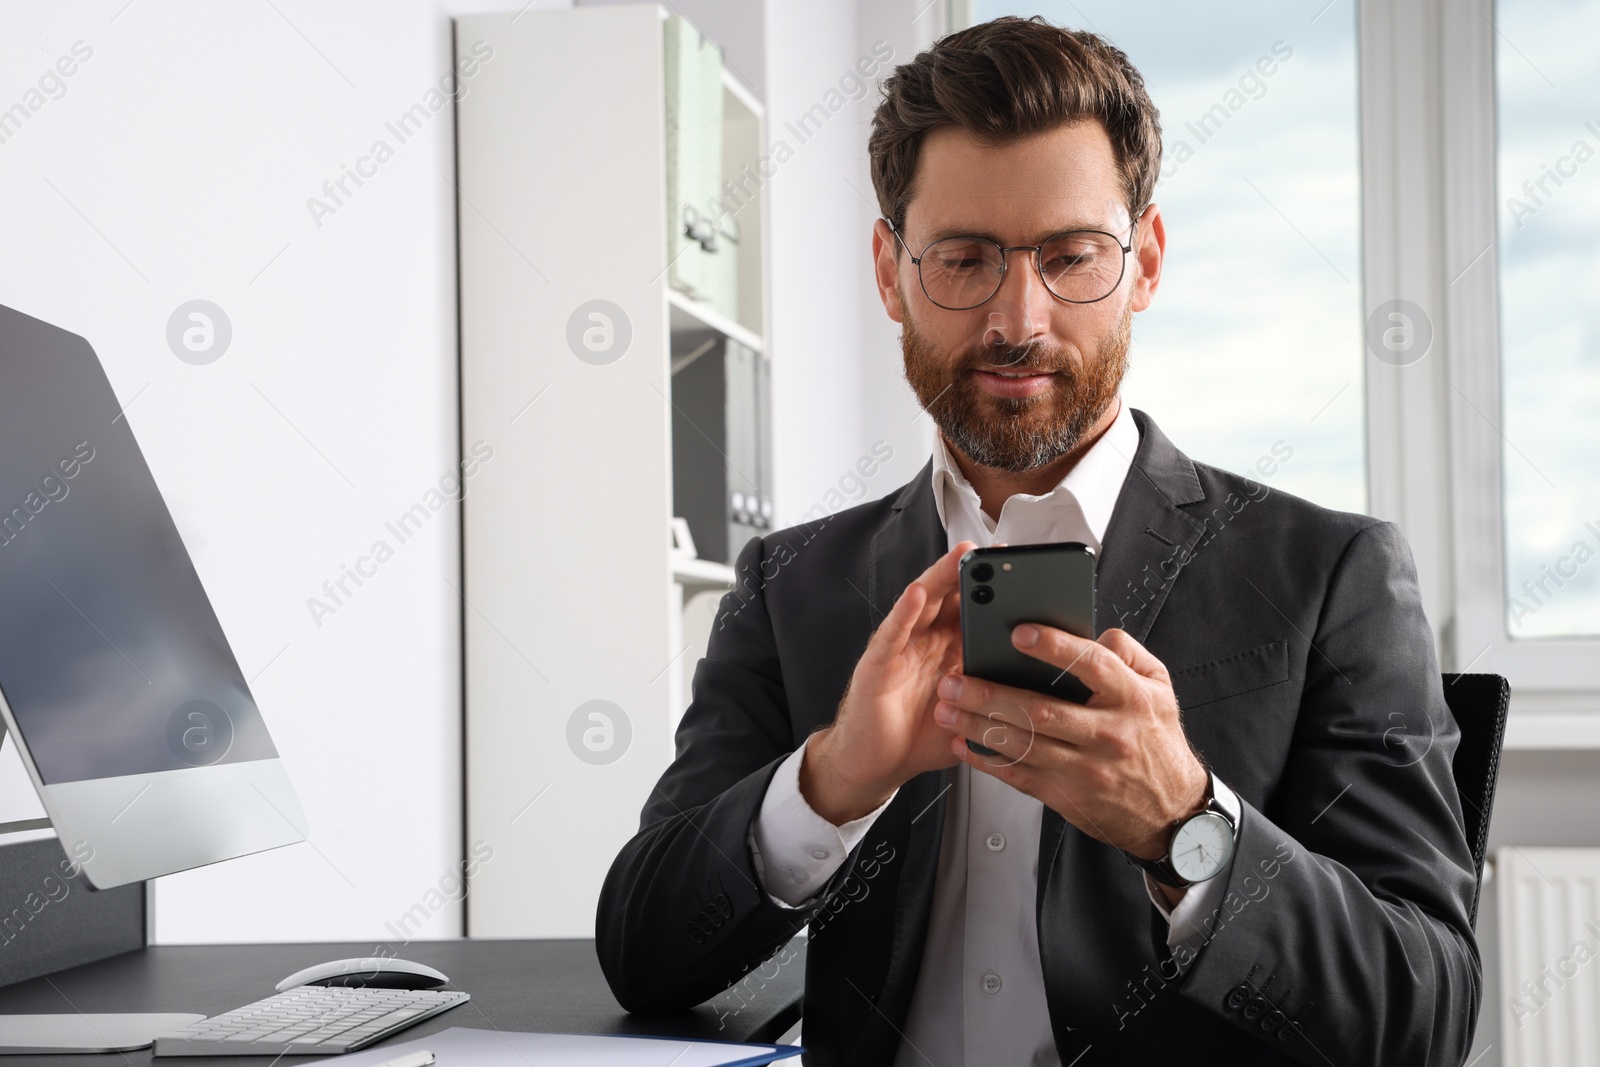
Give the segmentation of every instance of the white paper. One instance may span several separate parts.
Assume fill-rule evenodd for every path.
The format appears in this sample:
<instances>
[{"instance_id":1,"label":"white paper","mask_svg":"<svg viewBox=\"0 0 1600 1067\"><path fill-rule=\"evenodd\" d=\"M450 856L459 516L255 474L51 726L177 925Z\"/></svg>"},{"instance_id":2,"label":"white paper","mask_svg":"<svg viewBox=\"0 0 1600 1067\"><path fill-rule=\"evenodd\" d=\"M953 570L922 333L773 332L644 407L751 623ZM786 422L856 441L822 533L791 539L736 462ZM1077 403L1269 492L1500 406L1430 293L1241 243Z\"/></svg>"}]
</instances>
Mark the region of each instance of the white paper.
<instances>
[{"instance_id":1,"label":"white paper","mask_svg":"<svg viewBox=\"0 0 1600 1067\"><path fill-rule=\"evenodd\" d=\"M434 1052L437 1067L582 1067L595 1063L611 1067L741 1067L768 1063L799 1054L800 1046L761 1044L741 1044L652 1037L604 1036L508 1032L455 1027L424 1038L338 1057L338 1067L373 1067L420 1049Z\"/></svg>"}]
</instances>

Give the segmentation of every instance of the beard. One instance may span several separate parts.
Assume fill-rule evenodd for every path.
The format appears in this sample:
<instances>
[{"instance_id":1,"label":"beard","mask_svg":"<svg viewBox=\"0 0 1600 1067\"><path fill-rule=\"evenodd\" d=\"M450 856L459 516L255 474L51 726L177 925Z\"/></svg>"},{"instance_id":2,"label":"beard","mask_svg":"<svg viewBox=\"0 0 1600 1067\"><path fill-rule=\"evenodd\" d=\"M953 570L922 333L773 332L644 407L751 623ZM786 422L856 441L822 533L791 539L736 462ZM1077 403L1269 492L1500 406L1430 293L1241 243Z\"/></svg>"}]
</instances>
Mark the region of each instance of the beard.
<instances>
[{"instance_id":1,"label":"beard","mask_svg":"<svg viewBox=\"0 0 1600 1067\"><path fill-rule=\"evenodd\" d=\"M979 466L1014 473L1028 472L1046 465L1074 450L1115 400L1127 367L1131 337L1132 305L1126 306L1115 329L1100 344L1093 357L1080 366L1058 345L1037 343L1025 346L970 346L952 359L932 346L907 318L902 335L905 378L946 439ZM1021 371L1052 372L1052 387L1037 396L1017 398L998 397L988 393L978 381L976 368L987 365Z\"/></svg>"}]
</instances>

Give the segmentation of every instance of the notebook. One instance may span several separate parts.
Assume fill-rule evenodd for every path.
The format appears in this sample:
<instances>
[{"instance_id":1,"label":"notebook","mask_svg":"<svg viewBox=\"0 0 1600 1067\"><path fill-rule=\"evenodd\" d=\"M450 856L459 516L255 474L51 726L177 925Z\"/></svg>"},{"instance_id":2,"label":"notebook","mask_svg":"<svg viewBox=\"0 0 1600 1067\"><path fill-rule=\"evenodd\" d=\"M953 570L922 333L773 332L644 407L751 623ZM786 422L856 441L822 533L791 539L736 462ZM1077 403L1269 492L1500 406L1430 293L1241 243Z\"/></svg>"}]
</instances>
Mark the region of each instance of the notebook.
<instances>
[{"instance_id":1,"label":"notebook","mask_svg":"<svg viewBox=\"0 0 1600 1067\"><path fill-rule=\"evenodd\" d=\"M767 1064L802 1053L801 1046L741 1043L623 1035L609 1036L509 1032L456 1027L419 1039L338 1057L338 1067L373 1067L415 1051L433 1051L437 1067L583 1067L590 1064L611 1067L729 1067Z\"/></svg>"}]
</instances>

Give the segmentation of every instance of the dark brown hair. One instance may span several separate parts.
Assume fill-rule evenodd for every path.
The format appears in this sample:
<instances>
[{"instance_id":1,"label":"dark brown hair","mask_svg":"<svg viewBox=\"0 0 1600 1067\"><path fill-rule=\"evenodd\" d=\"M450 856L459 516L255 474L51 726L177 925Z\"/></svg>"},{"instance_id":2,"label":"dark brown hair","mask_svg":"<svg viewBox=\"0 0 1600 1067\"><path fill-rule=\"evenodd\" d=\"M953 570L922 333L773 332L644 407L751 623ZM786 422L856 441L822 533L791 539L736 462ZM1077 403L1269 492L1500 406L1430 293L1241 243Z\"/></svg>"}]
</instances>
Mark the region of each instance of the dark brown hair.
<instances>
[{"instance_id":1,"label":"dark brown hair","mask_svg":"<svg viewBox=\"0 0 1600 1067\"><path fill-rule=\"evenodd\" d=\"M1096 118L1109 134L1131 217L1136 218L1152 199L1162 154L1159 114L1145 90L1143 79L1122 51L1097 34L1060 28L1035 15L1027 19L1008 15L947 35L886 78L869 140L870 170L882 213L900 231L904 223L922 140L928 131L945 126L961 127L985 142L998 144L1073 122Z\"/></svg>"}]
</instances>

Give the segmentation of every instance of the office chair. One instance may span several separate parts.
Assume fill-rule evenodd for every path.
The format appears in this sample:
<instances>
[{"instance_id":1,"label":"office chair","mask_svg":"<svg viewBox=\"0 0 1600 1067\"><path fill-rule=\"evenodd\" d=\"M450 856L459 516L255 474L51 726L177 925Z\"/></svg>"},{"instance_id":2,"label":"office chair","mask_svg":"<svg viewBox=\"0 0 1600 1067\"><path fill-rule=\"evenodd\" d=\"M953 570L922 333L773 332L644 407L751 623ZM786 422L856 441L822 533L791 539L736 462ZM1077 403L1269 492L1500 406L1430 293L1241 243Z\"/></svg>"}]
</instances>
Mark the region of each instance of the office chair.
<instances>
[{"instance_id":1,"label":"office chair","mask_svg":"<svg viewBox=\"0 0 1600 1067\"><path fill-rule=\"evenodd\" d=\"M1477 882L1469 916L1475 924L1481 890L1487 843L1509 701L1509 685L1504 677L1493 674L1446 674L1442 676L1445 698L1460 731L1460 741L1453 763L1453 776L1460 797L1466 835L1476 868Z\"/></svg>"}]
</instances>

